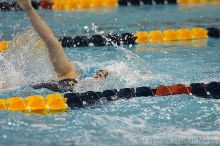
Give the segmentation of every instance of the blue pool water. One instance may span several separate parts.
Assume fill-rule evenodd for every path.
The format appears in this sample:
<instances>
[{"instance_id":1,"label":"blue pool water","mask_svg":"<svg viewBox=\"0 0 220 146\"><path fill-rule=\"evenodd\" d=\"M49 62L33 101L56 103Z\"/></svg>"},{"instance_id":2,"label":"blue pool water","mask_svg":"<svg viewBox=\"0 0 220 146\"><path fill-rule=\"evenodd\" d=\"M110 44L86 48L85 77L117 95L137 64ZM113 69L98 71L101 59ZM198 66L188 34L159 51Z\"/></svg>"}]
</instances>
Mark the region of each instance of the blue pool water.
<instances>
[{"instance_id":1,"label":"blue pool water","mask_svg":"<svg viewBox=\"0 0 220 146\"><path fill-rule=\"evenodd\" d=\"M189 95L180 95L178 96L156 97L146 97L136 98L129 100L122 100L93 107L75 110L71 110L65 113L45 116L20 114L22 113L0 112L0 145L104 145L220 145L220 101L203 99ZM202 40L164 44L149 44L132 46L114 47L66 48L64 49L72 61L74 61L83 68L95 67L108 69L112 72L106 81L91 82L90 80L85 80L76 87L76 90L81 92L90 90L97 91L101 91L105 89L118 89L126 87L169 85L169 84L201 82L220 81L220 52L219 48L220 44L220 39ZM132 32L156 29L165 29L185 27L189 28L196 27L219 27L220 21L219 15L220 3L213 4L205 4L178 6L171 6L129 7L123 7L112 9L103 9L86 11L68 12L57 12L42 10L38 11L54 30L57 36L93 35L97 32ZM52 67L47 58L45 49L34 47L38 39L33 31L29 28L30 24L21 12L0 12L0 30L3 35L3 39L10 40L13 38L16 45L12 47L0 56L0 82L9 81L19 87L7 90L0 90L0 97L5 98L12 96L26 96L36 94L45 95L52 92L45 90L33 90L27 85L37 83L55 78Z\"/></svg>"}]
</instances>

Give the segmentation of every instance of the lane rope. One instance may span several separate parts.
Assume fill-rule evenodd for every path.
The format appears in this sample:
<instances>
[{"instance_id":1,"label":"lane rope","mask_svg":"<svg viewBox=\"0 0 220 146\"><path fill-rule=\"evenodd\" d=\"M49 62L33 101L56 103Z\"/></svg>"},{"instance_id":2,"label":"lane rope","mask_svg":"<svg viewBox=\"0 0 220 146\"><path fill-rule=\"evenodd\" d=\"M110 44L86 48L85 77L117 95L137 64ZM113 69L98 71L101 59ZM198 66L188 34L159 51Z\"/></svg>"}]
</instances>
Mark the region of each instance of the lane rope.
<instances>
[{"instance_id":1,"label":"lane rope","mask_svg":"<svg viewBox=\"0 0 220 146\"><path fill-rule=\"evenodd\" d=\"M142 5L163 4L190 4L214 2L220 2L219 0L53 0L53 2L46 0L41 0L40 2L36 1L32 1L32 4L35 9L40 9L38 8L44 9L63 10L75 10L93 8L104 7L108 7L127 6L138 6ZM0 2L0 11L12 11L21 10L20 7L15 3L17 2L8 3L10 2Z\"/></svg>"},{"instance_id":2,"label":"lane rope","mask_svg":"<svg viewBox=\"0 0 220 146\"><path fill-rule=\"evenodd\" d=\"M202 28L194 28L190 29L186 28L181 28L176 30L172 29L164 30L163 31L159 30L154 30L147 32L146 31L133 33L125 33L119 34L113 33L105 35L92 35L90 38L86 36L81 36L69 37L71 36L60 37L59 40L61 43L63 47L73 48L78 47L86 47L99 46L97 47L104 46L110 46L114 44L119 45L131 45L147 43L162 43L178 41L189 41L201 39L214 38L219 38L220 36L220 29L218 28L211 27L206 29ZM6 41L0 41L0 52L2 52L8 48L8 44L10 44ZM43 44L42 40L40 44Z\"/></svg>"},{"instance_id":3,"label":"lane rope","mask_svg":"<svg viewBox=\"0 0 220 146\"><path fill-rule=\"evenodd\" d=\"M109 90L105 90L101 92L96 92L90 91L83 93L72 93L74 92L65 93L63 97L60 93L47 95L45 99L42 95L35 95L29 96L25 98L19 97L11 97L7 99L0 99L0 111L22 112L25 113L50 114L48 113L58 113L67 111L68 109L72 109L81 108L98 104L101 104L121 99L129 99L139 97L146 97L178 95L186 94L204 98L211 99L220 99L220 82L212 82L207 84L201 83L193 83L188 86L184 84L168 85L170 86L161 85L157 87L153 87L153 88L146 86L134 88L124 88L119 90L113 89Z\"/></svg>"}]
</instances>

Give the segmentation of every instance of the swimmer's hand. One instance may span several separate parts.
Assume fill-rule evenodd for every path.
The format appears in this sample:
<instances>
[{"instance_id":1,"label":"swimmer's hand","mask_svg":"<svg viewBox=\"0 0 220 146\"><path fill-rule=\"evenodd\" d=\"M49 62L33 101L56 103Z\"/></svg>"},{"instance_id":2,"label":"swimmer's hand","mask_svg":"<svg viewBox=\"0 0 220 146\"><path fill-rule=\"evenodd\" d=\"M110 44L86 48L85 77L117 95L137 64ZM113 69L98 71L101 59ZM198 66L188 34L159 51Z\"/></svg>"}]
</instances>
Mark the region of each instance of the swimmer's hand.
<instances>
[{"instance_id":1,"label":"swimmer's hand","mask_svg":"<svg viewBox=\"0 0 220 146\"><path fill-rule=\"evenodd\" d=\"M20 6L22 10L27 11L31 10L32 9L33 9L31 2L31 0L17 0L18 5Z\"/></svg>"}]
</instances>

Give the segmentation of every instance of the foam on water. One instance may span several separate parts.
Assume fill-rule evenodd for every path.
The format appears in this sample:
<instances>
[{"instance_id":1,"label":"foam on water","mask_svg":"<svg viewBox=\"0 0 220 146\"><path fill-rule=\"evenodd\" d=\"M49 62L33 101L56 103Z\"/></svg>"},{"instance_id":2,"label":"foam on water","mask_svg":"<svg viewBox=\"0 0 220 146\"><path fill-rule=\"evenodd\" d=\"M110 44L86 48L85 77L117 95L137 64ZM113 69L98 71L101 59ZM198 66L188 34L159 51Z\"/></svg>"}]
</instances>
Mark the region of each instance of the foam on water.
<instances>
[{"instance_id":1,"label":"foam on water","mask_svg":"<svg viewBox=\"0 0 220 146\"><path fill-rule=\"evenodd\" d=\"M9 44L9 48L3 53L1 59L6 65L0 67L3 68L1 72L1 82L10 84L12 86L22 86L30 84L34 84L44 82L51 80L57 80L57 77L49 58L47 49L44 45L40 43L38 35L31 29L29 27L27 30L21 33L16 34L13 39ZM96 80L91 78L82 79L79 84L75 86L75 90L79 92L85 92L89 90L96 91L100 91L106 89L118 89L124 87L131 87L135 86L144 85L147 81L152 80L156 81L159 75L154 75L150 69L147 63L137 55L121 46L114 45L114 48L118 51L117 55L119 55L120 60L115 60L117 61L110 60L102 63L96 62L91 63L87 56L87 62L77 62L81 68L98 67L101 69L104 68L110 71L109 78L105 81ZM169 78L167 74L163 77Z\"/></svg>"},{"instance_id":2,"label":"foam on water","mask_svg":"<svg viewBox=\"0 0 220 146\"><path fill-rule=\"evenodd\" d=\"M0 57L0 65L1 63L0 70L0 88L3 88L3 84L5 86L9 85L16 86L22 83L22 76L20 76L20 74L16 71L14 66L8 62L1 56Z\"/></svg>"},{"instance_id":3,"label":"foam on water","mask_svg":"<svg viewBox=\"0 0 220 146\"><path fill-rule=\"evenodd\" d=\"M155 82L160 83L166 81L164 80L169 80L173 79L167 74L161 74L163 73L154 74L149 67L147 71L146 71L142 69L147 67L137 62L135 62L131 64L126 61L119 60L115 60L111 59L110 61L99 63L101 62L93 62L91 65L90 61L82 62L76 62L80 67L81 68L98 67L96 68L104 69L108 70L110 74L109 74L108 78L104 81L95 79L91 77L92 78L87 78L83 79L74 87L75 91L79 92L94 91L101 91L107 89L119 89L125 87L125 88L130 87L145 86L149 85L149 82Z\"/></svg>"},{"instance_id":4,"label":"foam on water","mask_svg":"<svg viewBox=\"0 0 220 146\"><path fill-rule=\"evenodd\" d=\"M7 82L11 84L13 86L20 86L28 84L31 84L48 81L56 78L56 74L53 70L52 63L51 65L50 60L48 56L48 52L45 46L46 45L40 44L39 38L36 34L32 29L27 29L25 32L19 33L15 35L13 39L9 44L9 46L7 50L1 54L1 61L3 61L5 65L0 67L4 69L1 70L2 80L2 82Z\"/></svg>"}]
</instances>

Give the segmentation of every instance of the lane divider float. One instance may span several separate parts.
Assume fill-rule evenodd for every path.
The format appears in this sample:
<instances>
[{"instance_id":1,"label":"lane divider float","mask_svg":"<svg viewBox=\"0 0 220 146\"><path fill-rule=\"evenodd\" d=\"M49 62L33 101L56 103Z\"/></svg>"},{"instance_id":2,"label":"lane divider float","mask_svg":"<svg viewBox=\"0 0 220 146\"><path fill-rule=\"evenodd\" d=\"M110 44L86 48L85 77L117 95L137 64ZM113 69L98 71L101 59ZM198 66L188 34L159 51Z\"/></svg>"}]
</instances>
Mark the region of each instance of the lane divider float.
<instances>
[{"instance_id":1,"label":"lane divider float","mask_svg":"<svg viewBox=\"0 0 220 146\"><path fill-rule=\"evenodd\" d=\"M94 35L89 38L86 36L78 36L74 37L74 38L69 36L61 37L59 39L63 47L67 47L71 48L78 47L101 46L107 46L115 44L118 45L131 45L147 43L163 43L173 41L189 41L201 39L214 38L219 38L220 36L220 29L211 27L213 28L206 28L208 29L200 28L194 28L190 29L186 28L176 29L178 30L171 29L160 31L162 30L154 30L147 32L147 31L132 33L122 33L121 35L114 33L109 34L105 35Z\"/></svg>"},{"instance_id":2,"label":"lane divider float","mask_svg":"<svg viewBox=\"0 0 220 146\"><path fill-rule=\"evenodd\" d=\"M8 2L4 1L2 2L1 0L0 5L0 11L16 11L21 10L21 9L17 3L15 2ZM39 9L40 3L36 1L31 1L32 5L34 9Z\"/></svg>"},{"instance_id":3,"label":"lane divider float","mask_svg":"<svg viewBox=\"0 0 220 146\"><path fill-rule=\"evenodd\" d=\"M80 108L89 106L99 104L105 103L109 101L113 101L121 99L128 99L138 97L161 96L180 95L184 94L193 95L199 97L211 99L220 99L220 82L212 82L208 84L200 83L194 83L189 86L183 84L171 85L167 86L163 85L153 88L145 86L141 87L133 88L125 88L118 90L115 89L111 90L105 90L102 92L96 92L90 91L83 93L75 93L71 92L69 93L65 93L64 96L60 94L51 94L46 96L46 98L40 95L29 96L25 99L21 97L11 97L7 99L0 99L0 111L22 112L27 113L33 113L42 114L55 113L64 112L70 109Z\"/></svg>"},{"instance_id":4,"label":"lane divider float","mask_svg":"<svg viewBox=\"0 0 220 146\"><path fill-rule=\"evenodd\" d=\"M45 99L44 97L39 95L29 96L25 99L21 97L11 97L7 99L0 99L0 110L10 111L15 112L34 113L44 114L51 113L64 112L68 109L68 105L66 104L67 100L66 98L62 98L64 97L60 94L49 94Z\"/></svg>"},{"instance_id":5,"label":"lane divider float","mask_svg":"<svg viewBox=\"0 0 220 146\"><path fill-rule=\"evenodd\" d=\"M2 52L8 48L8 42L6 41L0 41L0 52Z\"/></svg>"},{"instance_id":6,"label":"lane divider float","mask_svg":"<svg viewBox=\"0 0 220 146\"><path fill-rule=\"evenodd\" d=\"M41 0L40 2L36 1L32 1L32 4L35 9L39 9L40 8L44 9L63 10L75 10L92 8L105 7L112 7L123 6L142 5L162 4L189 4L194 3L192 4L198 3L217 2L219 2L219 0L52 0L54 1L46 0ZM11 3L5 2L0 2L0 11L8 11L21 10L20 8L16 3L16 2Z\"/></svg>"},{"instance_id":7,"label":"lane divider float","mask_svg":"<svg viewBox=\"0 0 220 146\"><path fill-rule=\"evenodd\" d=\"M120 0L118 1L120 6L124 6L137 5L144 5L159 4L190 4L201 3L216 2L220 2L217 0Z\"/></svg>"},{"instance_id":8,"label":"lane divider float","mask_svg":"<svg viewBox=\"0 0 220 146\"><path fill-rule=\"evenodd\" d=\"M59 40L61 43L63 47L67 47L72 48L79 47L100 46L110 46L114 44L119 45L131 45L147 43L164 43L172 41L189 41L201 39L214 38L219 38L220 36L220 29L218 28L211 27L206 29L202 28L194 28L190 29L186 28L181 28L176 30L172 29L165 30L161 31L162 30L154 30L147 32L147 31L132 33L123 33L120 35L115 33L104 35L94 35L89 38L86 36L82 36L70 37L66 36L64 37L60 37ZM0 44L0 52L1 52L7 49L8 44L9 43L5 41L1 41ZM43 44L42 42L41 40L41 44Z\"/></svg>"},{"instance_id":9,"label":"lane divider float","mask_svg":"<svg viewBox=\"0 0 220 146\"><path fill-rule=\"evenodd\" d=\"M85 93L78 94L80 93L68 93L64 94L64 97L67 98L67 105L71 108L77 108L84 107L96 104L99 104L108 101L114 101L120 99L128 99L138 97L159 96L181 95L184 94L193 95L199 97L213 99L220 99L220 82L212 82L208 84L200 83L194 83L189 86L188 86L184 84L171 85L167 86L161 85L155 88L147 87L148 86L133 88L124 88L119 90L113 89L115 90L106 90L102 92L94 92L90 91Z\"/></svg>"},{"instance_id":10,"label":"lane divider float","mask_svg":"<svg viewBox=\"0 0 220 146\"><path fill-rule=\"evenodd\" d=\"M183 4L197 3L203 3L216 2L220 2L219 0L177 0L178 3Z\"/></svg>"}]
</instances>

